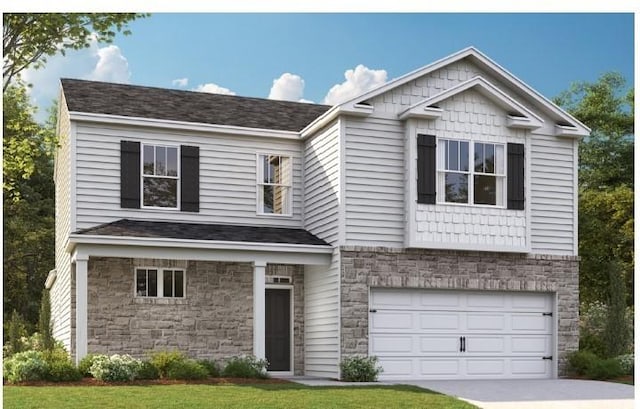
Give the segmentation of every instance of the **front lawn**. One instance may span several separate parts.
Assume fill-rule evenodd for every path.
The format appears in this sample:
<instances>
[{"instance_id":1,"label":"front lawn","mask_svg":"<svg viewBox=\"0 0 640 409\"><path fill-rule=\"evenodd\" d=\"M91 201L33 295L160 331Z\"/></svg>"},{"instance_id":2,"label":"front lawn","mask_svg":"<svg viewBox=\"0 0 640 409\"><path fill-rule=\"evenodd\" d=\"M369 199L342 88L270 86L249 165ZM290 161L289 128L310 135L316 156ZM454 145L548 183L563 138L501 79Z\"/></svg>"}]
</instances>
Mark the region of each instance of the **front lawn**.
<instances>
[{"instance_id":1,"label":"front lawn","mask_svg":"<svg viewBox=\"0 0 640 409\"><path fill-rule=\"evenodd\" d=\"M385 408L473 409L477 407L448 396L415 387L402 385L394 386L312 387L291 383L286 384L207 385L182 384L178 385L118 386L5 386L3 390L4 396L3 401L5 409L36 409L111 408L134 409L148 408L179 409L202 408L236 408L240 409L261 408Z\"/></svg>"}]
</instances>

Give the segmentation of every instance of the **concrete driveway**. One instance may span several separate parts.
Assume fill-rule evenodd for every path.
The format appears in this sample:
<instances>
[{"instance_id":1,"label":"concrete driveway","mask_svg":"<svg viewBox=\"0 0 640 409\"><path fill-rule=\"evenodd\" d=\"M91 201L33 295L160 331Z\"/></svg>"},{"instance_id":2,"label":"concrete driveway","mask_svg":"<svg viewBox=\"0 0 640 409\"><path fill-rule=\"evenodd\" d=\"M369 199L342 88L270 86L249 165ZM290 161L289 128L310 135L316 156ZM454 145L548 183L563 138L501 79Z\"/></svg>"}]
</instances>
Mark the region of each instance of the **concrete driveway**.
<instances>
[{"instance_id":1,"label":"concrete driveway","mask_svg":"<svg viewBox=\"0 0 640 409\"><path fill-rule=\"evenodd\" d=\"M396 383L413 385L461 398L483 409L633 409L634 387L629 385L607 382L584 380L560 379L551 380L483 380L421 381L402 381Z\"/></svg>"}]
</instances>

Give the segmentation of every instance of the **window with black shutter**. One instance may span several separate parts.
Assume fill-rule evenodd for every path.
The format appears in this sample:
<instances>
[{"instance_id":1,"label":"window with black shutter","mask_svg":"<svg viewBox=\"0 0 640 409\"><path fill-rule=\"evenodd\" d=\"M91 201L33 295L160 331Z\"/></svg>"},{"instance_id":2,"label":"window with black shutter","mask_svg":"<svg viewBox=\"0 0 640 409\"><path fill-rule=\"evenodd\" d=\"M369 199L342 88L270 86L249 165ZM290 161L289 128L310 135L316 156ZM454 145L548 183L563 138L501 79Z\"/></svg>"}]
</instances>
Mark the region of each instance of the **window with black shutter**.
<instances>
[{"instance_id":1,"label":"window with black shutter","mask_svg":"<svg viewBox=\"0 0 640 409\"><path fill-rule=\"evenodd\" d=\"M507 209L524 210L525 206L524 165L524 144L508 143L507 146Z\"/></svg>"}]
</instances>

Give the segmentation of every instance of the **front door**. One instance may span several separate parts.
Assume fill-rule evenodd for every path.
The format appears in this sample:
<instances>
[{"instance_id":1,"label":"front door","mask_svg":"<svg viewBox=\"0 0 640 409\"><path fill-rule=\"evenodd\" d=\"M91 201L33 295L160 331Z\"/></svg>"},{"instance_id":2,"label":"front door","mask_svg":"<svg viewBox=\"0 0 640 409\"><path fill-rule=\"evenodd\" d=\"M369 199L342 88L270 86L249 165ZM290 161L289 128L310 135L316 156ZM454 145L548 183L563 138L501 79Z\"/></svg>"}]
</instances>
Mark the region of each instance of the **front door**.
<instances>
[{"instance_id":1,"label":"front door","mask_svg":"<svg viewBox=\"0 0 640 409\"><path fill-rule=\"evenodd\" d=\"M272 371L291 371L290 360L291 362L291 331L290 324L291 318L290 289L279 289L267 288L265 294L265 348L266 358L269 363L267 370Z\"/></svg>"}]
</instances>

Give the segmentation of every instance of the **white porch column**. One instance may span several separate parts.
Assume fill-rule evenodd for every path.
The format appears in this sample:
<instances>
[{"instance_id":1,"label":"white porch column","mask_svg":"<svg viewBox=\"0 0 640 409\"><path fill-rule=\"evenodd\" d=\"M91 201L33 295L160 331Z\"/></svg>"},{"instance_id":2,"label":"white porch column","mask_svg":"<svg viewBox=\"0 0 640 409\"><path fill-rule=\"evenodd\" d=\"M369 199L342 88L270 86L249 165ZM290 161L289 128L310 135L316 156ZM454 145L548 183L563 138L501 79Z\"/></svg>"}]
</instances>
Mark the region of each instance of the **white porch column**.
<instances>
[{"instance_id":1,"label":"white porch column","mask_svg":"<svg viewBox=\"0 0 640 409\"><path fill-rule=\"evenodd\" d=\"M76 315L75 338L76 349L75 354L76 365L85 356L87 355L87 314L88 304L87 300L88 296L87 282L88 268L88 258L84 259L76 258L75 262L76 266L75 273L75 280L76 300L75 307Z\"/></svg>"},{"instance_id":2,"label":"white porch column","mask_svg":"<svg viewBox=\"0 0 640 409\"><path fill-rule=\"evenodd\" d=\"M254 261L253 288L253 309L254 313L253 320L253 352L257 359L265 359L265 284L266 262L262 261Z\"/></svg>"}]
</instances>

